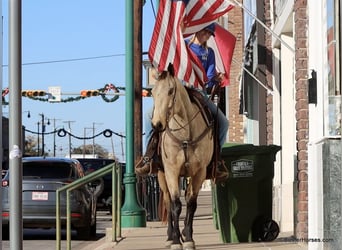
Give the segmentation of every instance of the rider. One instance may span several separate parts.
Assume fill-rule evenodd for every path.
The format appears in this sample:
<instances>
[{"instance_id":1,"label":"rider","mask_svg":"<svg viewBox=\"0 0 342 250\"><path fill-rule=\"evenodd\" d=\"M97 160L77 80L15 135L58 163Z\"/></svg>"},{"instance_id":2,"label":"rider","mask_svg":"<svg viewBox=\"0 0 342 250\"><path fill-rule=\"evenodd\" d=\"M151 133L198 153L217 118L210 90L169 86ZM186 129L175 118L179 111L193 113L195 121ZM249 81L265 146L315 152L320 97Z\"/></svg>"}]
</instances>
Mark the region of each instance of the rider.
<instances>
[{"instance_id":1,"label":"rider","mask_svg":"<svg viewBox=\"0 0 342 250\"><path fill-rule=\"evenodd\" d=\"M215 55L213 49L207 46L207 42L211 35L215 36L215 23L212 23L203 29L195 33L193 37L189 40L184 41L189 47L197 56L201 62L209 80L206 84L206 90L197 89L208 99L207 103L208 107L215 118L217 119L219 131L219 136L220 150L221 150L226 138L226 136L228 129L228 121L223 113L211 100L204 91L211 90L214 86L219 85L223 77L222 73L216 73ZM152 171L151 167L155 168L154 164L150 162L152 157L147 155L156 150L151 147L157 147L158 140L157 136L158 132L152 134L152 136L149 140L149 144L147 147L145 155L136 170L138 174L143 175L147 174ZM216 168L216 179L219 181L225 181L228 177L228 173L227 169L222 160L220 160ZM147 118L151 121L151 114L147 114ZM150 163L153 166L149 166Z\"/></svg>"}]
</instances>

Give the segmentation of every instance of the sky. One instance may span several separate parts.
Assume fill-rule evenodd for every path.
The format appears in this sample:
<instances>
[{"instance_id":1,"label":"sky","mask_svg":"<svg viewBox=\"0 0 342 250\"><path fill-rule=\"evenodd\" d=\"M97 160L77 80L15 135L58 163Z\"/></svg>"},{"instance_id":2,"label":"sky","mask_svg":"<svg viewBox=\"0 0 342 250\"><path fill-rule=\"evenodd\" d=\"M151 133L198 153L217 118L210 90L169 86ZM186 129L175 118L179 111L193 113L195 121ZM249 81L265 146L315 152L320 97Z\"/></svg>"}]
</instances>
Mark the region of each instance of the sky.
<instances>
[{"instance_id":1,"label":"sky","mask_svg":"<svg viewBox=\"0 0 342 250\"><path fill-rule=\"evenodd\" d=\"M118 87L125 87L125 0L33 0L22 0L22 90L43 90L47 92L49 87L60 86L62 94L62 99L71 99L80 95L81 90L90 90L102 88L107 84L111 83ZM120 96L115 102L106 102L100 97L93 97L77 101L54 103L38 101L22 97L22 122L27 130L38 132L38 124L44 115L46 124L49 119L51 124L46 126L47 133L60 128L68 129L70 123L71 133L78 137L89 137L108 129L125 136L125 96ZM8 0L2 0L3 29L3 71L2 88L4 89L9 86L8 79ZM143 7L143 42L143 52L147 52L154 24L154 12L153 7L155 0L147 1ZM110 152L114 152L120 160L124 160L125 150L125 141L122 137L113 135L112 139L101 136L95 138L95 143L101 145ZM66 156L69 151L69 143L68 136L64 137L56 136L55 142L56 148L56 156ZM52 155L54 142L53 135L45 135L45 151ZM72 147L83 146L84 140L72 138ZM143 98L143 109L148 109L152 102L151 98ZM2 107L4 117L9 115L8 105ZM94 140L86 140L86 144L92 144ZM26 135L37 136L26 131ZM143 76L143 86L145 86L145 77ZM30 118L27 117L28 111L30 112ZM9 96L4 97L7 102Z\"/></svg>"}]
</instances>

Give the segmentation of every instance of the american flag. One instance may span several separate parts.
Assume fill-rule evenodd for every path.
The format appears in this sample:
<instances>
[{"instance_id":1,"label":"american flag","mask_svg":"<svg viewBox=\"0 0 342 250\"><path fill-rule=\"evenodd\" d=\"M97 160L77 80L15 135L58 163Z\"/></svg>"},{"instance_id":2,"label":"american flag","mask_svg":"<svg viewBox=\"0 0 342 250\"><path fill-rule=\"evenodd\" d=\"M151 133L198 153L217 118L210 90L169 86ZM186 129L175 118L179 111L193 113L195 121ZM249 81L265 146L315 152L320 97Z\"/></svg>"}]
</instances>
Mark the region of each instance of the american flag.
<instances>
[{"instance_id":1,"label":"american flag","mask_svg":"<svg viewBox=\"0 0 342 250\"><path fill-rule=\"evenodd\" d=\"M211 37L208 41L208 45L214 50L215 54L216 67L217 71L224 74L224 78L221 82L221 87L229 85L230 81L230 68L232 60L234 50L236 42L236 37L231 33L218 24L216 24L215 31L215 37Z\"/></svg>"},{"instance_id":2,"label":"american flag","mask_svg":"<svg viewBox=\"0 0 342 250\"><path fill-rule=\"evenodd\" d=\"M194 33L202 29L233 8L233 4L229 1L225 0L160 0L158 12L150 45L149 52L149 58L153 65L159 72L167 70L169 63L172 63L177 77L191 85L197 86L201 85L207 81L206 73L196 57L185 44L184 37Z\"/></svg>"}]
</instances>

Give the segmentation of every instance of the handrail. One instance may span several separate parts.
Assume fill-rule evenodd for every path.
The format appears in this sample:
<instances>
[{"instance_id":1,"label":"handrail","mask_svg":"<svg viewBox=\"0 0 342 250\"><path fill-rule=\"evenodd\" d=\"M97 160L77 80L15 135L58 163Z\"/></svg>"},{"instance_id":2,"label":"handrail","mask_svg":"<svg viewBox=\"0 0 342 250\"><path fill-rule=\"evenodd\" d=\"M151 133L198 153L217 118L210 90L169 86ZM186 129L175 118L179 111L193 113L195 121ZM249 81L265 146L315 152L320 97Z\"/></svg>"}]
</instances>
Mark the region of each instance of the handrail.
<instances>
[{"instance_id":1,"label":"handrail","mask_svg":"<svg viewBox=\"0 0 342 250\"><path fill-rule=\"evenodd\" d=\"M67 194L67 202L66 206L67 218L67 249L70 250L71 248L71 224L70 197L70 191L80 187L111 172L112 172L112 233L112 241L116 241L117 237L121 237L121 222L116 218L121 218L121 192L117 192L118 189L121 188L121 164L115 162L106 166L87 175L79 179L56 190L56 250L61 250L61 231L60 198L60 193L66 190ZM117 229L119 229L119 235L117 235ZM115 172L113 170L115 165ZM120 178L117 177L120 176Z\"/></svg>"}]
</instances>

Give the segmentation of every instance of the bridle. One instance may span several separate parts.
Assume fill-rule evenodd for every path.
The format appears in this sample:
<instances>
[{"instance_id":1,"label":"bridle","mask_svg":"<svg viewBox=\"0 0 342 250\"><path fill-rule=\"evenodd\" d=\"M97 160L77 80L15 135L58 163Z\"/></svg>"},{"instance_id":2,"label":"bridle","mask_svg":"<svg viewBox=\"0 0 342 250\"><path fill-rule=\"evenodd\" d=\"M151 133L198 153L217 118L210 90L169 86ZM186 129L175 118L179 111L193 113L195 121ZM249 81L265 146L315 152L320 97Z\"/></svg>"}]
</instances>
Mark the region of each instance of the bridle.
<instances>
[{"instance_id":1,"label":"bridle","mask_svg":"<svg viewBox=\"0 0 342 250\"><path fill-rule=\"evenodd\" d=\"M200 141L211 131L211 127L210 126L206 126L206 128L195 138L193 138L181 139L176 136L174 132L184 129L187 127L190 127L191 122L193 122L197 116L201 113L200 108L185 124L181 125L180 122L174 117L175 113L174 110L176 101L177 87L176 79L172 78L173 87L169 87L169 95L173 94L171 103L168 107L166 121L166 126L165 131L167 135L183 149L185 158L185 166L188 166L189 162L188 161L188 152L187 150L189 146L194 146ZM180 127L176 129L170 129L169 124L172 119L177 123ZM174 88L172 94L171 92L172 88Z\"/></svg>"}]
</instances>

